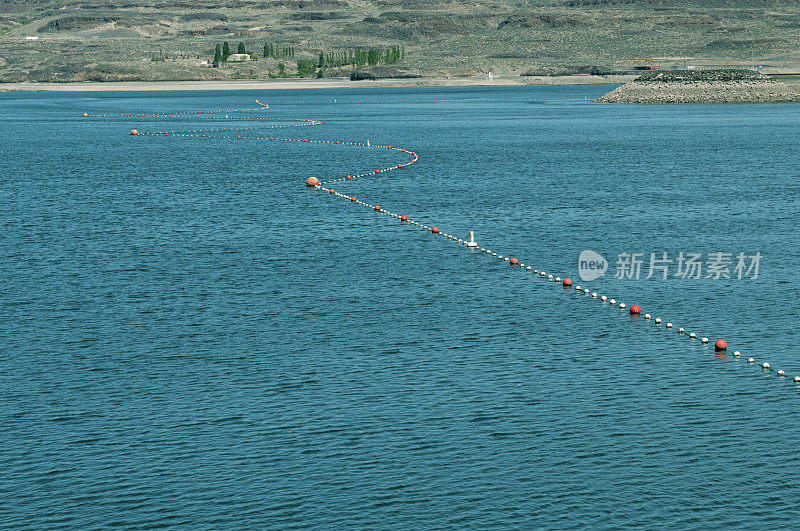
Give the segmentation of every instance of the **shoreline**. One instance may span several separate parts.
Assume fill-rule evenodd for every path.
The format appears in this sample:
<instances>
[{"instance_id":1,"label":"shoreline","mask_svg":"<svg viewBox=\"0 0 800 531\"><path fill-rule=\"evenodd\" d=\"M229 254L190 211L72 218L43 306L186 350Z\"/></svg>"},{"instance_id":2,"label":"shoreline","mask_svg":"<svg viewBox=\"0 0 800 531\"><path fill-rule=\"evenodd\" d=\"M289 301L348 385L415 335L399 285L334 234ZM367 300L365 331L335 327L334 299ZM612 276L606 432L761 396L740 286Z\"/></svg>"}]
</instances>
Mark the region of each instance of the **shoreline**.
<instances>
[{"instance_id":1,"label":"shoreline","mask_svg":"<svg viewBox=\"0 0 800 531\"><path fill-rule=\"evenodd\" d=\"M418 78L351 81L346 78L321 79L211 80L169 81L74 82L56 83L25 82L15 83L0 83L0 92L107 92L192 91L249 90L349 89L378 88L455 87L565 86L574 85L622 85L636 76L608 76L574 75L572 76L497 76L491 81L484 76L476 76L460 78Z\"/></svg>"}]
</instances>

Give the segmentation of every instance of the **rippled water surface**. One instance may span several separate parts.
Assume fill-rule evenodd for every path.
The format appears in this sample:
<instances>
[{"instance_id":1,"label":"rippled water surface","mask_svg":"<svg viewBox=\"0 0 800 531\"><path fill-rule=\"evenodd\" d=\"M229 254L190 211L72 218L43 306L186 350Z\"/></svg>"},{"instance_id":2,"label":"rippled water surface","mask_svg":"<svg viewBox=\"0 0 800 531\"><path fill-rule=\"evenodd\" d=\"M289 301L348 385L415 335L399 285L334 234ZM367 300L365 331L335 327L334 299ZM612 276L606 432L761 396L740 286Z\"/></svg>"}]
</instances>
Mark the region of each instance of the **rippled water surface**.
<instances>
[{"instance_id":1,"label":"rippled water surface","mask_svg":"<svg viewBox=\"0 0 800 531\"><path fill-rule=\"evenodd\" d=\"M0 95L0 231L0 421L0 525L37 528L110 526L427 528L432 527L794 527L800 517L798 444L800 389L790 378L800 374L798 272L800 105L622 106L584 104L609 87L542 88ZM732 350L726 355L671 331L481 254L303 185L309 174L326 179L407 161L396 152L339 145L240 139L129 136L131 127L146 132L197 128L196 118L105 119L80 115L249 107L255 97L272 104L268 116L314 118L323 125L282 131L288 137L401 145L420 154L420 163L372 178L337 184L336 189L463 237L474 229L479 244L539 269L576 278L580 250L593 249L610 261L608 273L585 286L706 337L726 339ZM758 279L646 279L650 253L762 253ZM641 279L614 279L617 255L644 254ZM233 129L244 124L232 119L214 122Z\"/></svg>"}]
</instances>

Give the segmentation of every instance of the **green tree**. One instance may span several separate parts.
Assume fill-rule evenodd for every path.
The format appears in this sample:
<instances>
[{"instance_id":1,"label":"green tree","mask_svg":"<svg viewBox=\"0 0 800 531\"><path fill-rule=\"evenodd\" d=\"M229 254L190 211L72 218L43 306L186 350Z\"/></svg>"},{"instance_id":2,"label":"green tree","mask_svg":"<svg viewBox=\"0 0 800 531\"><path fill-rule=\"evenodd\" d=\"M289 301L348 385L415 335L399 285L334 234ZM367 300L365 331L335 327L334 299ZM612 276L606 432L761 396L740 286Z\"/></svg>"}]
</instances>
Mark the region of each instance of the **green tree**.
<instances>
[{"instance_id":1,"label":"green tree","mask_svg":"<svg viewBox=\"0 0 800 531\"><path fill-rule=\"evenodd\" d=\"M223 61L227 59L230 55L230 49L229 44L226 40L223 44L222 51Z\"/></svg>"},{"instance_id":2,"label":"green tree","mask_svg":"<svg viewBox=\"0 0 800 531\"><path fill-rule=\"evenodd\" d=\"M285 66L282 62L278 64L279 72L279 76L281 77L285 77Z\"/></svg>"},{"instance_id":3,"label":"green tree","mask_svg":"<svg viewBox=\"0 0 800 531\"><path fill-rule=\"evenodd\" d=\"M246 48L244 43L240 41L238 45L238 48L237 53L240 54L246 54Z\"/></svg>"},{"instance_id":4,"label":"green tree","mask_svg":"<svg viewBox=\"0 0 800 531\"><path fill-rule=\"evenodd\" d=\"M222 61L222 54L220 44L217 44L215 48L214 61L214 63L218 63Z\"/></svg>"}]
</instances>

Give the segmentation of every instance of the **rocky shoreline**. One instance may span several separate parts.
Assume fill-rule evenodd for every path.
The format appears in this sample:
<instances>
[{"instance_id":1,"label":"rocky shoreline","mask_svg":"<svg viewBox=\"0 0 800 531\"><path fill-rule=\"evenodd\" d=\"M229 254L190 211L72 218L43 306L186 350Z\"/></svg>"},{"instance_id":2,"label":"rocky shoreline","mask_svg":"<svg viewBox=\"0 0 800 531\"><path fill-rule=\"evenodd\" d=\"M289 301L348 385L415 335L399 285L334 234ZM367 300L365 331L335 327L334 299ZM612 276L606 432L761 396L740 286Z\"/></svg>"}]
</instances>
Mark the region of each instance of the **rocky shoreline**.
<instances>
[{"instance_id":1,"label":"rocky shoreline","mask_svg":"<svg viewBox=\"0 0 800 531\"><path fill-rule=\"evenodd\" d=\"M714 103L767 103L800 102L800 93L790 85L747 70L712 71L690 71L650 72L606 94L594 101L601 103L677 104Z\"/></svg>"}]
</instances>

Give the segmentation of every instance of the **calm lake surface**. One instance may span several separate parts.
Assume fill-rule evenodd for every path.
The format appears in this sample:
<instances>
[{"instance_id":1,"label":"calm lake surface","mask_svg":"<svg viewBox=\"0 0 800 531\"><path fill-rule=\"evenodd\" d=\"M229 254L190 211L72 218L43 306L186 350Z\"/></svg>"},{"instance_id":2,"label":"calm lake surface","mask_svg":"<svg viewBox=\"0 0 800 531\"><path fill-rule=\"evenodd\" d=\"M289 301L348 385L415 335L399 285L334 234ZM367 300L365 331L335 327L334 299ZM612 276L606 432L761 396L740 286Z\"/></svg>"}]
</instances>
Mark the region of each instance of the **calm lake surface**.
<instances>
[{"instance_id":1,"label":"calm lake surface","mask_svg":"<svg viewBox=\"0 0 800 531\"><path fill-rule=\"evenodd\" d=\"M800 373L798 280L800 105L617 106L585 104L611 87L533 87L529 88L0 95L0 231L0 421L0 526L39 528L108 526L441 528L446 527L795 527L800 517L800 388L790 380ZM480 245L546 270L676 324L671 331L488 257L304 186L310 174L326 179L408 161L397 152L340 145L128 135L131 128L146 132L197 128L197 119L102 119L80 115L252 107L255 98L272 104L265 116L314 118L324 125L269 133L286 137L380 143L415 150L422 159L411 167L334 187L464 238L473 229ZM679 253L731 253L730 279L675 277ZM578 254L587 248L603 255L610 265L605 277L584 284L578 277ZM643 253L640 279L614 278L620 253ZM757 278L735 276L737 254L761 255ZM677 326L731 345L727 356L677 333ZM648 275L651 254L673 258L668 279ZM232 119L213 122L234 129L244 124Z\"/></svg>"}]
</instances>

